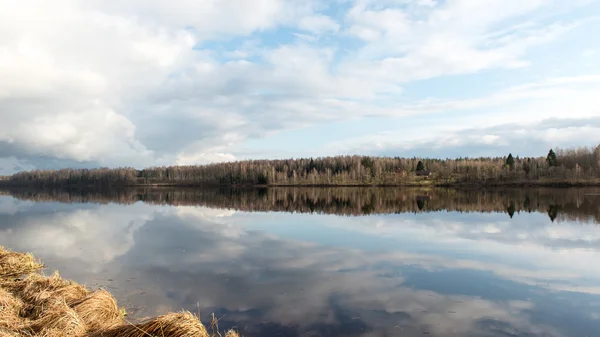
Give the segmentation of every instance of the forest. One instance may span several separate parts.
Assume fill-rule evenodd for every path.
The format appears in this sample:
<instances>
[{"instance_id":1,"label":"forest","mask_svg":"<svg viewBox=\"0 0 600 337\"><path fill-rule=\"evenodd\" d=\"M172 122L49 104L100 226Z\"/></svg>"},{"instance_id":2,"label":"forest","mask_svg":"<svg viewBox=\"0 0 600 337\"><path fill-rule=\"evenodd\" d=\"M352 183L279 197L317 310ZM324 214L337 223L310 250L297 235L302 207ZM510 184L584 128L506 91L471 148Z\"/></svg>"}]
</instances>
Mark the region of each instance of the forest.
<instances>
[{"instance_id":1,"label":"forest","mask_svg":"<svg viewBox=\"0 0 600 337\"><path fill-rule=\"evenodd\" d=\"M208 188L135 187L119 189L35 189L17 188L5 190L5 193L19 199L41 202L86 203L111 203L132 204L140 201L151 204L182 206L201 206L237 210L247 212L284 212L331 214L351 216L378 214L436 212L445 211L486 213L491 212L501 212L512 218L516 214L524 212L529 213L535 212L547 214L552 221L578 221L584 223L600 223L600 195L597 188L574 188L570 189L532 188L457 189L432 187L422 188L405 188L401 189L378 187L283 187L261 188Z\"/></svg>"},{"instance_id":2,"label":"forest","mask_svg":"<svg viewBox=\"0 0 600 337\"><path fill-rule=\"evenodd\" d=\"M80 187L164 185L261 186L408 186L499 185L538 185L542 186L575 185L600 185L600 145L594 148L584 147L569 149L551 149L548 153L538 157L521 157L510 154L500 157L462 158L451 159L351 156L272 160L250 160L191 166L152 167L140 170L126 167L120 168L37 170L20 172L10 176L0 178L0 186L36 186L40 187L63 186L76 186Z\"/></svg>"}]
</instances>

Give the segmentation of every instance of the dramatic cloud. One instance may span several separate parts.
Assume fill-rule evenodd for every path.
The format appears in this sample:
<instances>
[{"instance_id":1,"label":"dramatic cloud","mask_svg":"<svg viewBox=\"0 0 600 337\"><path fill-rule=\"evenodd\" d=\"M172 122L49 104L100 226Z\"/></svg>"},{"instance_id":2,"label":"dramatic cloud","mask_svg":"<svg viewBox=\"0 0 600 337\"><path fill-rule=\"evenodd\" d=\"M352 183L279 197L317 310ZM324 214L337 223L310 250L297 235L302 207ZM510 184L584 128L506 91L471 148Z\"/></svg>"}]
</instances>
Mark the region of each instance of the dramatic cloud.
<instances>
[{"instance_id":1,"label":"dramatic cloud","mask_svg":"<svg viewBox=\"0 0 600 337\"><path fill-rule=\"evenodd\" d=\"M460 135L482 126L492 128L510 124L521 124L524 134L509 129L503 134L486 133L471 134L487 153L515 146L524 139L543 142L543 147L597 142L597 138L576 138L581 131L591 134L599 127L596 119L599 93L597 74L600 70L589 58L599 47L595 41L581 38L599 24L591 14L598 4L588 1L570 2L569 7L559 0L492 1L417 1L361 0L330 2L317 0L205 1L129 1L123 4L112 1L27 0L0 3L0 71L0 153L0 175L37 167L191 164L284 154L300 155L312 149L305 137L292 135L283 143L276 138L283 131L327 127L330 133L316 132L316 139L344 132L346 121L357 121L352 133L365 141L361 146L327 147L318 154L334 154L355 149L377 155L377 148L394 146L395 140L372 140L383 132L403 134L402 143L422 142L421 155L439 155L426 150L430 142L442 142L464 156L475 150ZM576 130L560 121L568 110L568 118L589 119L589 130ZM412 125L425 113L433 120L418 127L420 135L429 130L430 140L411 135ZM558 119L555 134L537 126L551 118ZM582 79L589 80L584 89Z\"/></svg>"}]
</instances>

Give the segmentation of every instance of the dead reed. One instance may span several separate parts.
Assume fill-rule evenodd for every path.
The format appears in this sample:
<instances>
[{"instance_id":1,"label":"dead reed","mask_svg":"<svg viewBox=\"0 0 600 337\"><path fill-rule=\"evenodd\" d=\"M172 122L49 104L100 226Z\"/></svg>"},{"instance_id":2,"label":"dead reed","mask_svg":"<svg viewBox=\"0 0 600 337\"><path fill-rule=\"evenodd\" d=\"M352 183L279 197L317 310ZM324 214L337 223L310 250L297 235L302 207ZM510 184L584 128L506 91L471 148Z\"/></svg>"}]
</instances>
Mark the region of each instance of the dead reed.
<instances>
[{"instance_id":1,"label":"dead reed","mask_svg":"<svg viewBox=\"0 0 600 337\"><path fill-rule=\"evenodd\" d=\"M0 337L22 337L22 335L16 332L4 329L5 328L0 328Z\"/></svg>"},{"instance_id":2,"label":"dead reed","mask_svg":"<svg viewBox=\"0 0 600 337\"><path fill-rule=\"evenodd\" d=\"M43 267L31 254L16 253L0 247L0 337L117 337L223 337L218 331L218 322L213 315L209 333L198 317L187 311L168 314L148 319L138 324L133 324L124 320L124 311L119 309L116 301L110 293L102 289L91 292L83 286L71 281L62 279L57 272L48 277L35 272ZM235 331L228 331L224 337L240 337Z\"/></svg>"},{"instance_id":3,"label":"dead reed","mask_svg":"<svg viewBox=\"0 0 600 337\"><path fill-rule=\"evenodd\" d=\"M23 302L4 289L0 288L0 336L2 336L2 331L10 329L14 330L15 329L19 328L20 324L22 324L22 320L19 316L19 313L23 305Z\"/></svg>"},{"instance_id":4,"label":"dead reed","mask_svg":"<svg viewBox=\"0 0 600 337\"><path fill-rule=\"evenodd\" d=\"M33 272L40 269L44 266L30 254L19 253L10 251L0 246L0 278L2 283L9 282L13 279Z\"/></svg>"},{"instance_id":5,"label":"dead reed","mask_svg":"<svg viewBox=\"0 0 600 337\"><path fill-rule=\"evenodd\" d=\"M60 336L84 336L87 330L85 323L72 308L68 306L64 299L57 299L43 310L42 315L37 319L31 322L29 325L22 329L23 334L29 334L32 336L45 336L49 337Z\"/></svg>"},{"instance_id":6,"label":"dead reed","mask_svg":"<svg viewBox=\"0 0 600 337\"><path fill-rule=\"evenodd\" d=\"M69 304L77 314L86 324L90 332L117 325L124 323L122 311L119 308L116 301L110 293L103 289L92 292L83 298L70 302Z\"/></svg>"},{"instance_id":7,"label":"dead reed","mask_svg":"<svg viewBox=\"0 0 600 337\"><path fill-rule=\"evenodd\" d=\"M48 303L58 298L63 299L66 303L71 303L85 297L89 292L85 287L72 281L62 279L59 274L56 272L49 277L38 274L31 274L24 278L9 284L6 288L19 295L25 303L21 311L22 316L34 319L40 315L44 307L48 306Z\"/></svg>"},{"instance_id":8,"label":"dead reed","mask_svg":"<svg viewBox=\"0 0 600 337\"><path fill-rule=\"evenodd\" d=\"M168 314L148 319L140 324L125 324L90 335L94 337L160 337L166 336L173 337L208 337L210 336L204 326L196 316L189 312L181 312Z\"/></svg>"}]
</instances>

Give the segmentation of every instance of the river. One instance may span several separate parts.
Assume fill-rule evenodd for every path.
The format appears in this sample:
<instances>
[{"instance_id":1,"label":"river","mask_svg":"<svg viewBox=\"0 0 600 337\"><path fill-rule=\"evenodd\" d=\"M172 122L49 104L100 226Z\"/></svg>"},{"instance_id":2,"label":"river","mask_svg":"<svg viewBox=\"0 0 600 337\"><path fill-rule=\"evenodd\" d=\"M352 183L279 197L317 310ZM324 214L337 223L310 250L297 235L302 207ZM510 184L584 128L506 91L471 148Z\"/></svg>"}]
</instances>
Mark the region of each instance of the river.
<instances>
[{"instance_id":1,"label":"river","mask_svg":"<svg viewBox=\"0 0 600 337\"><path fill-rule=\"evenodd\" d=\"M600 336L600 189L532 189L476 190L369 188L275 188L255 190L190 189L136 189L120 191L59 191L11 190L0 194L0 244L13 250L32 252L47 264L47 274L57 269L61 275L93 288L103 287L112 292L134 319L183 309L198 313L205 320L214 312L221 329L236 328L246 336Z\"/></svg>"}]
</instances>

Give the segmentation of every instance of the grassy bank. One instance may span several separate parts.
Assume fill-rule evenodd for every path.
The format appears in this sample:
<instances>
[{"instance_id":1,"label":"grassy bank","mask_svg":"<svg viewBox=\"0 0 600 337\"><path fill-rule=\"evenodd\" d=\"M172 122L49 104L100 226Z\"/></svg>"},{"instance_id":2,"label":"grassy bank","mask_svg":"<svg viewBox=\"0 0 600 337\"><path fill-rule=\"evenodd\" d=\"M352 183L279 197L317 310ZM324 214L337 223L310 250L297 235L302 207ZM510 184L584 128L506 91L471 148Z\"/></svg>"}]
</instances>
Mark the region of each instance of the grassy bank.
<instances>
[{"instance_id":1,"label":"grassy bank","mask_svg":"<svg viewBox=\"0 0 600 337\"><path fill-rule=\"evenodd\" d=\"M222 336L218 331L214 317L208 329L202 324L197 316L186 311L145 319L139 322L132 322L127 319L125 310L119 307L116 301L110 293L102 289L91 291L84 286L71 281L62 279L57 272L50 276L46 276L40 273L44 266L30 254L13 252L0 247L0 337L24 336L29 337L159 337L207 337ZM236 332L230 331L224 334L225 337L239 337Z\"/></svg>"}]
</instances>

